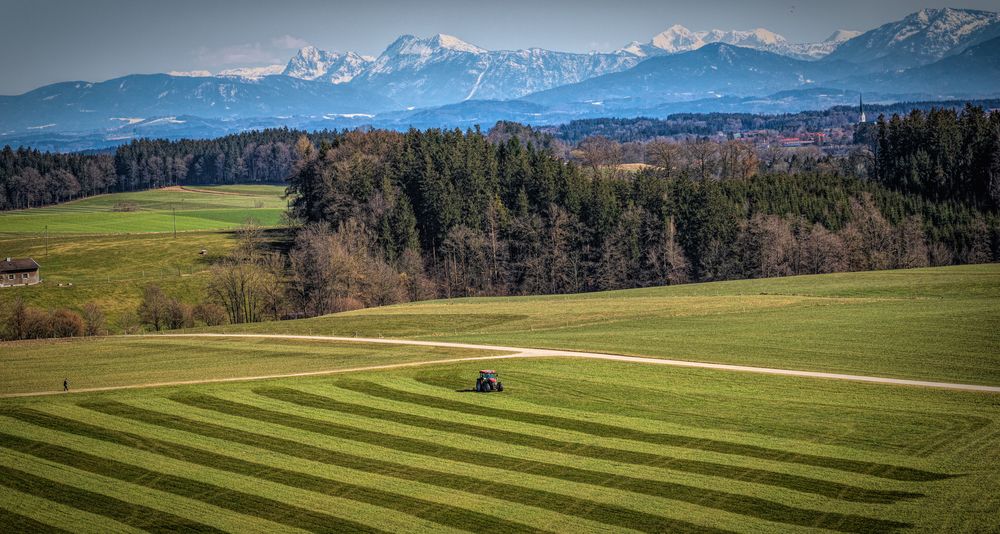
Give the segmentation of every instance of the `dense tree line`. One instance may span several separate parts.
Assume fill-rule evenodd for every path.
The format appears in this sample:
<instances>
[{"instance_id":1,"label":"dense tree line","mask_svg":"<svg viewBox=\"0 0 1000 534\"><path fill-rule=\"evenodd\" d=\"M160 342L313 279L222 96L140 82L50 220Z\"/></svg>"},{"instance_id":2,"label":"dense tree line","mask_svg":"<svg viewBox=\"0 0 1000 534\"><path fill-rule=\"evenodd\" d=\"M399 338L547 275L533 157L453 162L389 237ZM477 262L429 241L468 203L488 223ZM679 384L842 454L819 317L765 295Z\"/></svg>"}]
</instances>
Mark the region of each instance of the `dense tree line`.
<instances>
[{"instance_id":1,"label":"dense tree line","mask_svg":"<svg viewBox=\"0 0 1000 534\"><path fill-rule=\"evenodd\" d=\"M710 136L719 132L734 133L752 130L771 130L788 133L800 131L816 131L826 128L845 127L857 122L858 111L854 109L813 111L792 114L770 115L743 113L672 114L663 119L647 118L607 118L575 120L558 126L539 128L543 132L547 133L564 142L577 143L588 137L601 136L623 143L650 140L662 137L687 136Z\"/></svg>"},{"instance_id":2,"label":"dense tree line","mask_svg":"<svg viewBox=\"0 0 1000 534\"><path fill-rule=\"evenodd\" d=\"M539 127L538 131L565 143L576 144L588 137L601 136L623 143L647 141L662 137L687 136L709 136L719 132L728 133L745 132L751 130L770 130L786 134L804 131L814 132L830 128L849 128L858 122L859 111L856 105L844 106L835 106L825 110L806 111L780 114L738 113L679 113L669 115L665 118L640 117L636 118L603 118L574 120L560 125ZM906 114L914 110L928 112L932 109L960 110L967 105L967 101L943 101L939 102L905 102L887 105L875 104L864 104L867 116ZM1000 109L1000 100L977 100L972 105L989 109Z\"/></svg>"},{"instance_id":3,"label":"dense tree line","mask_svg":"<svg viewBox=\"0 0 1000 534\"><path fill-rule=\"evenodd\" d=\"M232 135L210 140L188 140L174 141L141 139L119 147L112 154L74 153L70 154L48 153L22 148L16 150L6 147L0 152L0 210L35 207L102 193L141 190L179 184L208 184L282 182L295 168L294 143L304 133L283 129L269 129ZM308 135L316 144L337 135L329 132L319 132Z\"/></svg>"},{"instance_id":4,"label":"dense tree line","mask_svg":"<svg viewBox=\"0 0 1000 534\"><path fill-rule=\"evenodd\" d=\"M1000 112L996 111L988 114L980 107L968 106L960 112L950 109L913 110L905 116L895 115L888 119L881 115L876 122L858 130L856 137L869 146L875 161L870 171L874 179L896 190L918 194L935 200L953 199L986 208L1000 208Z\"/></svg>"},{"instance_id":5,"label":"dense tree line","mask_svg":"<svg viewBox=\"0 0 1000 534\"><path fill-rule=\"evenodd\" d=\"M91 155L46 153L24 148L13 150L8 146L0 150L0 210L26 208L67 201L76 198L117 190L117 179L113 157L106 155Z\"/></svg>"},{"instance_id":6,"label":"dense tree line","mask_svg":"<svg viewBox=\"0 0 1000 534\"><path fill-rule=\"evenodd\" d=\"M705 154L722 154L712 165L732 167L728 172L706 174L702 165L658 166L636 173L621 173L601 164L579 165L553 157L547 149L523 144L517 135L498 145L479 132L427 130L402 133L380 131L347 133L315 148L309 142L300 143L300 168L289 181L293 213L304 225L291 256L294 297L309 314L432 296L561 293L696 281L988 261L997 258L999 235L996 211L984 211L954 199L936 199L896 190L831 169L816 172L759 174L754 154L735 155L729 164L717 145Z\"/></svg>"}]
</instances>

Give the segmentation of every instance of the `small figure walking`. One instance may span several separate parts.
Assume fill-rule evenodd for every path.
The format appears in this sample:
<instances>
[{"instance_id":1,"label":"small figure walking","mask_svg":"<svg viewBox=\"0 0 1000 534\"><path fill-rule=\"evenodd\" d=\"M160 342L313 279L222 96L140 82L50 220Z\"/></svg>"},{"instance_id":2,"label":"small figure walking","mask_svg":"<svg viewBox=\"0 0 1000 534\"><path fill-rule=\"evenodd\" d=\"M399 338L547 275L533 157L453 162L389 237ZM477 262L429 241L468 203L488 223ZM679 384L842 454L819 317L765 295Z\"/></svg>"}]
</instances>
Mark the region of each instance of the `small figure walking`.
<instances>
[{"instance_id":1,"label":"small figure walking","mask_svg":"<svg viewBox=\"0 0 1000 534\"><path fill-rule=\"evenodd\" d=\"M68 378L64 378L63 385L63 390L64 392L68 392L69 388Z\"/></svg>"}]
</instances>

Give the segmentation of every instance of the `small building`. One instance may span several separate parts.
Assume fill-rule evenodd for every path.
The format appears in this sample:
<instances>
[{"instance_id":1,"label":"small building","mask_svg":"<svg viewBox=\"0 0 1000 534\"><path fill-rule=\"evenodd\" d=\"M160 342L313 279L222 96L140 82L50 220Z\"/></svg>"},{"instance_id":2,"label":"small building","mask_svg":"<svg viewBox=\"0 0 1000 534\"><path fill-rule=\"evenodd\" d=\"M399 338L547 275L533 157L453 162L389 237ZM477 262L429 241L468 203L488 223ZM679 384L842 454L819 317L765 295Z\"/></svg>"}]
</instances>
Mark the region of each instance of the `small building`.
<instances>
[{"instance_id":1,"label":"small building","mask_svg":"<svg viewBox=\"0 0 1000 534\"><path fill-rule=\"evenodd\" d=\"M41 280L39 274L39 265L32 258L15 258L7 257L2 261L0 261L0 287L31 285L39 283Z\"/></svg>"}]
</instances>

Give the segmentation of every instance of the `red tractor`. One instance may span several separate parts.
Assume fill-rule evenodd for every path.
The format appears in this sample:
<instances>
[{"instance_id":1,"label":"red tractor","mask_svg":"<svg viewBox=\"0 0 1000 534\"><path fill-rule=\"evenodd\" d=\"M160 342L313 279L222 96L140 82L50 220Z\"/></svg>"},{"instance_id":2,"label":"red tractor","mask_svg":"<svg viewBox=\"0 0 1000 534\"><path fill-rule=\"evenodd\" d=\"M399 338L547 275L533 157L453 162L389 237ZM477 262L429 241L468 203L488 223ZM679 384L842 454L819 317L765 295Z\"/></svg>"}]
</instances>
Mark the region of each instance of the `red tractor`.
<instances>
[{"instance_id":1,"label":"red tractor","mask_svg":"<svg viewBox=\"0 0 1000 534\"><path fill-rule=\"evenodd\" d=\"M480 370L480 375L476 382L475 391L480 392L501 392L504 390L503 385L498 379L497 372L494 370Z\"/></svg>"}]
</instances>

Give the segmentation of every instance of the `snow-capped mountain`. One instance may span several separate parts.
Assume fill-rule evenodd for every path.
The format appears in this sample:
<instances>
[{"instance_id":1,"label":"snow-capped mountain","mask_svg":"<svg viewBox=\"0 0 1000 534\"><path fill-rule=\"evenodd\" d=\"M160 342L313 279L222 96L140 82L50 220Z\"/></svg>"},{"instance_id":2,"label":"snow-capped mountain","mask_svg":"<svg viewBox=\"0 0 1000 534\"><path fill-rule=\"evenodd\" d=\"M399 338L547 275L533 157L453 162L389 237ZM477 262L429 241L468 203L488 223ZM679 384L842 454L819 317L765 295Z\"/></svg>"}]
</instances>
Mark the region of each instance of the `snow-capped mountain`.
<instances>
[{"instance_id":1,"label":"snow-capped mountain","mask_svg":"<svg viewBox=\"0 0 1000 534\"><path fill-rule=\"evenodd\" d=\"M285 69L285 65L281 64L258 67L242 67L222 70L214 74L207 70L177 71L171 71L164 73L170 76L179 77L193 77L197 78L218 77L230 77L239 78L247 80L256 80L266 76L282 74Z\"/></svg>"},{"instance_id":2,"label":"snow-capped mountain","mask_svg":"<svg viewBox=\"0 0 1000 534\"><path fill-rule=\"evenodd\" d=\"M784 54L800 59L810 59L817 60L827 56L846 42L862 34L860 31L848 30L839 29L835 31L826 40L816 43L790 43L786 44ZM766 50L782 53L779 49L771 49L763 48Z\"/></svg>"},{"instance_id":3,"label":"snow-capped mountain","mask_svg":"<svg viewBox=\"0 0 1000 534\"><path fill-rule=\"evenodd\" d=\"M324 51L310 45L299 50L297 54L292 58L281 73L287 76L302 79L328 81L335 84L347 83L369 66L372 59L350 51L345 53Z\"/></svg>"},{"instance_id":4,"label":"snow-capped mountain","mask_svg":"<svg viewBox=\"0 0 1000 534\"><path fill-rule=\"evenodd\" d=\"M634 66L642 59L631 54L588 54L557 52L539 49L489 51L452 36L441 34L428 38L404 35L391 44L372 64L353 81L353 85L377 92L398 102L403 107L424 107L474 99L510 99L569 83L573 83L606 73L619 71Z\"/></svg>"},{"instance_id":5,"label":"snow-capped mountain","mask_svg":"<svg viewBox=\"0 0 1000 534\"><path fill-rule=\"evenodd\" d=\"M216 76L225 77L235 77L250 80L255 80L267 76L284 74L283 73L287 65L279 64L257 67L242 67L223 70L218 72Z\"/></svg>"},{"instance_id":6,"label":"snow-capped mountain","mask_svg":"<svg viewBox=\"0 0 1000 534\"><path fill-rule=\"evenodd\" d=\"M782 36L764 28L758 28L744 31L738 30L723 30L693 31L681 25L674 25L645 43L635 41L620 49L620 53L629 54L641 57L648 57L692 51L712 43L722 43L730 45L767 51L800 59L818 59L830 53L839 45L861 33L848 30L839 30L826 40L820 43L792 43Z\"/></svg>"},{"instance_id":7,"label":"snow-capped mountain","mask_svg":"<svg viewBox=\"0 0 1000 534\"><path fill-rule=\"evenodd\" d=\"M850 86L884 92L908 92L931 95L937 98L975 98L983 96L991 96L997 93L997 82L1000 78L1000 36L984 42L969 46L959 53L949 55L936 62L900 71L855 76L837 85Z\"/></svg>"},{"instance_id":8,"label":"snow-capped mountain","mask_svg":"<svg viewBox=\"0 0 1000 534\"><path fill-rule=\"evenodd\" d=\"M403 128L413 124L445 126L483 124L503 118L537 122L567 121L577 117L652 115L693 110L797 110L807 103L849 100L859 91L880 94L884 100L1000 97L1000 14L974 10L928 9L862 34L840 29L821 43L794 43L766 29L742 31L694 31L674 25L645 43L635 43L612 53L568 53L540 49L488 50L443 33L426 39L404 34L375 59L352 52L328 52L310 46L303 48L285 65L148 75L133 75L97 83L71 82L52 84L18 96L0 96L0 143L38 143L41 138L98 139L102 146L130 136L196 136L284 125L313 129L385 125Z\"/></svg>"},{"instance_id":9,"label":"snow-capped mountain","mask_svg":"<svg viewBox=\"0 0 1000 534\"><path fill-rule=\"evenodd\" d=\"M873 68L884 69L898 69L927 64L961 52L972 46L1000 36L1000 13L963 9L944 8L940 9L925 9L912 14L899 21L886 24L852 39L836 49L827 59L872 64Z\"/></svg>"},{"instance_id":10,"label":"snow-capped mountain","mask_svg":"<svg viewBox=\"0 0 1000 534\"><path fill-rule=\"evenodd\" d=\"M181 77L212 77L213 75L210 71L204 70L192 70L190 71L171 71L164 73L170 76Z\"/></svg>"}]
</instances>

